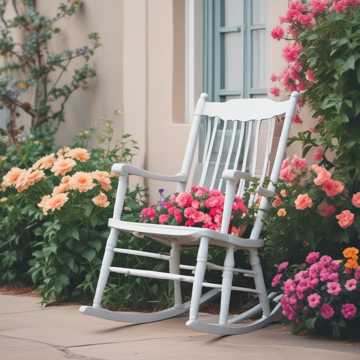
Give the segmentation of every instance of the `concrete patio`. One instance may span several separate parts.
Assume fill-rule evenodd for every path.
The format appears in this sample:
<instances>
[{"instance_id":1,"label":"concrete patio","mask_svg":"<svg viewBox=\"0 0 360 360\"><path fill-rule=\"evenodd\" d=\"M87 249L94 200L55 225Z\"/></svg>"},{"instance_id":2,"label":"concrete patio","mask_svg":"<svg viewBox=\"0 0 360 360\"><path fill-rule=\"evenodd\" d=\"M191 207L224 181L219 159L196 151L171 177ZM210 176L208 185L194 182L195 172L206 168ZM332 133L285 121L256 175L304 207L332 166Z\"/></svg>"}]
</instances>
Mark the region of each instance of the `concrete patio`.
<instances>
[{"instance_id":1,"label":"concrete patio","mask_svg":"<svg viewBox=\"0 0 360 360\"><path fill-rule=\"evenodd\" d=\"M196 333L184 326L184 317L158 323L136 326L128 326L85 316L79 313L77 305L56 306L43 308L39 305L39 298L33 296L0 294L0 360L53 360L70 359L93 360L144 359L148 360L171 359L221 360L236 359L256 360L261 359L271 360L316 358L318 360L358 360L360 356L360 343L343 342L297 336L292 336L286 328L280 325L275 325L250 334L222 338Z\"/></svg>"}]
</instances>

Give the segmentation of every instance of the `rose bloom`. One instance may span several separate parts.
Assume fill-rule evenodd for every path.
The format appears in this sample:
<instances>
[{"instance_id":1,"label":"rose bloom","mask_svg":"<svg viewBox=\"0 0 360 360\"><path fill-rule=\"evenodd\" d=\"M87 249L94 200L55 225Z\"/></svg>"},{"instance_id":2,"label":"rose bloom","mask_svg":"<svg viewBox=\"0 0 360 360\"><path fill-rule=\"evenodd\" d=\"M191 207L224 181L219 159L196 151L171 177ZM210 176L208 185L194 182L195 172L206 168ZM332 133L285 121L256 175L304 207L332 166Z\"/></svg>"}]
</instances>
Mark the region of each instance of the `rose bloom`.
<instances>
[{"instance_id":1,"label":"rose bloom","mask_svg":"<svg viewBox=\"0 0 360 360\"><path fill-rule=\"evenodd\" d=\"M104 171L94 171L92 174L93 178L99 183L101 188L105 191L107 191L111 190L111 182L110 175L108 172Z\"/></svg>"},{"instance_id":2,"label":"rose bloom","mask_svg":"<svg viewBox=\"0 0 360 360\"><path fill-rule=\"evenodd\" d=\"M320 255L320 253L318 252L310 252L307 256L305 260L305 262L309 264L313 264L319 259Z\"/></svg>"},{"instance_id":3,"label":"rose bloom","mask_svg":"<svg viewBox=\"0 0 360 360\"><path fill-rule=\"evenodd\" d=\"M56 160L51 170L55 175L59 176L63 176L72 170L76 163L73 159L67 158L69 159L62 158L60 158Z\"/></svg>"},{"instance_id":4,"label":"rose bloom","mask_svg":"<svg viewBox=\"0 0 360 360\"><path fill-rule=\"evenodd\" d=\"M70 189L70 187L68 183L64 183L62 184L57 185L59 186L55 186L52 193L53 195L56 194L68 192Z\"/></svg>"},{"instance_id":5,"label":"rose bloom","mask_svg":"<svg viewBox=\"0 0 360 360\"><path fill-rule=\"evenodd\" d=\"M192 201L193 200L191 195L189 193L185 192L180 192L176 197L175 201L179 207L184 208L190 206Z\"/></svg>"},{"instance_id":6,"label":"rose bloom","mask_svg":"<svg viewBox=\"0 0 360 360\"><path fill-rule=\"evenodd\" d=\"M326 194L327 196L332 197L333 197L343 192L344 188L344 184L341 181L329 179L330 180L326 180L322 185L322 189Z\"/></svg>"},{"instance_id":7,"label":"rose bloom","mask_svg":"<svg viewBox=\"0 0 360 360\"><path fill-rule=\"evenodd\" d=\"M344 318L347 320L353 319L356 315L357 313L357 309L355 305L350 303L346 303L342 305L341 312Z\"/></svg>"},{"instance_id":8,"label":"rose bloom","mask_svg":"<svg viewBox=\"0 0 360 360\"><path fill-rule=\"evenodd\" d=\"M329 204L325 201L324 201L319 204L317 209L319 214L324 217L329 217L335 213L336 209L337 208L333 205Z\"/></svg>"},{"instance_id":9,"label":"rose bloom","mask_svg":"<svg viewBox=\"0 0 360 360\"><path fill-rule=\"evenodd\" d=\"M359 265L356 259L348 259L345 264L345 268L348 269L356 269L360 266Z\"/></svg>"},{"instance_id":10,"label":"rose bloom","mask_svg":"<svg viewBox=\"0 0 360 360\"><path fill-rule=\"evenodd\" d=\"M276 26L276 27L272 29L271 34L272 38L277 40L281 40L284 36L285 33L282 27L278 26Z\"/></svg>"},{"instance_id":11,"label":"rose bloom","mask_svg":"<svg viewBox=\"0 0 360 360\"><path fill-rule=\"evenodd\" d=\"M53 165L56 159L54 154L50 154L41 158L34 163L32 167L34 169L50 169Z\"/></svg>"},{"instance_id":12,"label":"rose bloom","mask_svg":"<svg viewBox=\"0 0 360 360\"><path fill-rule=\"evenodd\" d=\"M6 188L6 187L13 186L15 185L18 179L22 173L26 171L26 170L15 167L13 167L3 178L2 186Z\"/></svg>"},{"instance_id":13,"label":"rose bloom","mask_svg":"<svg viewBox=\"0 0 360 360\"><path fill-rule=\"evenodd\" d=\"M312 199L310 198L308 194L299 194L295 201L295 206L297 210L304 210L308 208L311 208L313 205Z\"/></svg>"},{"instance_id":14,"label":"rose bloom","mask_svg":"<svg viewBox=\"0 0 360 360\"><path fill-rule=\"evenodd\" d=\"M70 150L66 153L66 157L68 157L72 158L81 162L85 162L89 160L90 159L90 155L88 151L86 149L82 148L75 148Z\"/></svg>"},{"instance_id":15,"label":"rose bloom","mask_svg":"<svg viewBox=\"0 0 360 360\"><path fill-rule=\"evenodd\" d=\"M32 170L28 170L23 172L17 180L16 184L15 185L16 189L18 192L22 192L26 190L33 185L38 182L45 178L45 174L42 170L38 170L30 171Z\"/></svg>"},{"instance_id":16,"label":"rose bloom","mask_svg":"<svg viewBox=\"0 0 360 360\"><path fill-rule=\"evenodd\" d=\"M96 186L94 182L93 183L93 178L91 174L90 173L82 172L76 172L71 178L69 182L70 188L74 190L78 190L80 192L86 192L93 189Z\"/></svg>"},{"instance_id":17,"label":"rose bloom","mask_svg":"<svg viewBox=\"0 0 360 360\"><path fill-rule=\"evenodd\" d=\"M324 153L324 151L322 147L319 147L315 148L315 149L313 153L312 158L314 161L318 161L322 160Z\"/></svg>"},{"instance_id":18,"label":"rose bloom","mask_svg":"<svg viewBox=\"0 0 360 360\"><path fill-rule=\"evenodd\" d=\"M100 194L92 198L92 201L96 206L104 208L108 207L110 203L108 200L107 195L102 192L100 192Z\"/></svg>"},{"instance_id":19,"label":"rose bloom","mask_svg":"<svg viewBox=\"0 0 360 360\"><path fill-rule=\"evenodd\" d=\"M307 160L304 158L300 158L296 155L294 155L290 162L291 166L295 168L296 169L301 170L306 169L307 165Z\"/></svg>"},{"instance_id":20,"label":"rose bloom","mask_svg":"<svg viewBox=\"0 0 360 360\"><path fill-rule=\"evenodd\" d=\"M164 224L168 221L169 217L169 215L167 214L161 214L159 217L159 224Z\"/></svg>"},{"instance_id":21,"label":"rose bloom","mask_svg":"<svg viewBox=\"0 0 360 360\"><path fill-rule=\"evenodd\" d=\"M280 179L286 182L291 182L295 179L296 175L293 173L292 168L291 166L287 166L283 168L282 168L280 172Z\"/></svg>"},{"instance_id":22,"label":"rose bloom","mask_svg":"<svg viewBox=\"0 0 360 360\"><path fill-rule=\"evenodd\" d=\"M280 217L284 217L288 214L287 213L286 209L282 208L280 208L277 212L277 216Z\"/></svg>"},{"instance_id":23,"label":"rose bloom","mask_svg":"<svg viewBox=\"0 0 360 360\"><path fill-rule=\"evenodd\" d=\"M272 206L275 207L279 207L282 203L283 202L281 198L279 196L275 196L275 197L272 202Z\"/></svg>"},{"instance_id":24,"label":"rose bloom","mask_svg":"<svg viewBox=\"0 0 360 360\"><path fill-rule=\"evenodd\" d=\"M358 193L353 194L352 199L352 203L354 207L360 208L360 192L356 192Z\"/></svg>"},{"instance_id":25,"label":"rose bloom","mask_svg":"<svg viewBox=\"0 0 360 360\"><path fill-rule=\"evenodd\" d=\"M38 205L42 209L44 214L46 215L49 211L54 211L59 209L63 207L63 206L68 200L68 194L66 193L62 193L60 194L56 194L52 196L52 197L48 195L43 197Z\"/></svg>"},{"instance_id":26,"label":"rose bloom","mask_svg":"<svg viewBox=\"0 0 360 360\"><path fill-rule=\"evenodd\" d=\"M336 216L336 218L338 221L339 226L344 229L348 228L349 227L353 224L354 220L355 217L353 213L348 210L345 210Z\"/></svg>"},{"instance_id":27,"label":"rose bloom","mask_svg":"<svg viewBox=\"0 0 360 360\"><path fill-rule=\"evenodd\" d=\"M330 304L323 304L320 308L320 314L323 319L328 320L332 318L334 316L335 312L333 308Z\"/></svg>"},{"instance_id":28,"label":"rose bloom","mask_svg":"<svg viewBox=\"0 0 360 360\"><path fill-rule=\"evenodd\" d=\"M326 181L331 179L331 173L324 168L316 164L312 166L312 170L317 174L317 176L314 180L314 184L318 186L319 186L323 185Z\"/></svg>"}]
</instances>

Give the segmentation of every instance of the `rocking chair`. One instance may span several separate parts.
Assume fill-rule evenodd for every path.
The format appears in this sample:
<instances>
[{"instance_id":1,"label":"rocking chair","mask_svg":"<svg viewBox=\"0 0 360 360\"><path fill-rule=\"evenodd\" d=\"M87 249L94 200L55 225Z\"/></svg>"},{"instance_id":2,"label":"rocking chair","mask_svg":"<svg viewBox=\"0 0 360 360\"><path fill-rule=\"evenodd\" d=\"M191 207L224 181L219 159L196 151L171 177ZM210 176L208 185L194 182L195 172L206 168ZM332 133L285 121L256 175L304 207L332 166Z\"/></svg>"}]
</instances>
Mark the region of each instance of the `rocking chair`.
<instances>
[{"instance_id":1,"label":"rocking chair","mask_svg":"<svg viewBox=\"0 0 360 360\"><path fill-rule=\"evenodd\" d=\"M113 216L109 221L110 233L107 243L92 307L83 305L79 310L84 314L116 321L142 324L171 318L190 311L186 325L197 331L225 335L246 333L262 327L274 321L279 311L279 305L273 293L268 295L266 290L258 250L264 245L260 236L263 220L269 203L268 199L274 195L274 186L278 179L281 165L285 152L288 136L299 93L294 92L288 101L276 102L269 99L238 99L220 103L206 101L208 95L202 94L196 106L184 160L180 173L173 176L162 175L144 170L128 164L114 164L111 170L119 174L119 180ZM121 217L129 174L162 181L177 183L177 191L184 191L190 184L191 167L196 153L197 139L202 132L202 142L198 154L200 161L200 178L198 185L220 190L225 187L225 199L221 231L192 227L176 226L122 221ZM101 303L103 294L110 272L133 276L174 281L174 305L168 309L152 313L117 312L102 308ZM249 238L238 237L228 233L233 201L236 194L242 196L248 186L254 186L256 180L257 196L261 200ZM169 273L111 266L115 254L122 254L154 258L169 262ZM120 231L131 233L139 237L145 236L171 247L169 255L116 247ZM230 295L232 291L246 292L255 295L258 300L258 304L239 315L229 316ZM215 323L202 321L199 316L199 308L201 304L220 294L221 298L219 320ZM208 249L210 245L225 248L226 254L223 266L208 262ZM180 251L186 247L198 247L196 266L180 264ZM236 250L247 251L249 255L250 269L235 268L234 254ZM233 286L233 274L253 278L255 286L252 288ZM222 271L222 284L204 282L206 269ZM181 282L193 283L191 298L190 302L182 302ZM285 114L279 141L274 141L274 131L277 119ZM181 274L181 270L191 270L195 275ZM210 290L202 294L202 288L210 288ZM254 316L261 314L257 319L253 320Z\"/></svg>"}]
</instances>

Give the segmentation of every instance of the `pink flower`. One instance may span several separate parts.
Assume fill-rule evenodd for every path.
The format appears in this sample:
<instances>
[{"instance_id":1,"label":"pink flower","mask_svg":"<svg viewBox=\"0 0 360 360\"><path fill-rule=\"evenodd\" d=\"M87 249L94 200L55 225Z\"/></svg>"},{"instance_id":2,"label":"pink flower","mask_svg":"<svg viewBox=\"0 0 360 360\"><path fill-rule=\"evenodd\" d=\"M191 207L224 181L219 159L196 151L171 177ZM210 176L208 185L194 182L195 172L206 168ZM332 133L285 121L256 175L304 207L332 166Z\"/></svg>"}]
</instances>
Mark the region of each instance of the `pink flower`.
<instances>
[{"instance_id":1,"label":"pink flower","mask_svg":"<svg viewBox=\"0 0 360 360\"><path fill-rule=\"evenodd\" d=\"M292 63L290 62L295 62L298 58L300 54L302 49L300 44L296 43L292 43L294 44L289 44L284 48L282 53L283 57L287 62Z\"/></svg>"},{"instance_id":2,"label":"pink flower","mask_svg":"<svg viewBox=\"0 0 360 360\"><path fill-rule=\"evenodd\" d=\"M210 208L220 207L223 206L224 202L224 196L220 194L221 195L215 196L211 196L207 199L205 201L205 207Z\"/></svg>"},{"instance_id":3,"label":"pink flower","mask_svg":"<svg viewBox=\"0 0 360 360\"><path fill-rule=\"evenodd\" d=\"M356 192L358 193L353 194L352 199L352 203L354 207L360 208L360 192Z\"/></svg>"},{"instance_id":4,"label":"pink flower","mask_svg":"<svg viewBox=\"0 0 360 360\"><path fill-rule=\"evenodd\" d=\"M310 3L312 10L315 15L319 13L324 12L328 5L328 0L311 0Z\"/></svg>"},{"instance_id":5,"label":"pink flower","mask_svg":"<svg viewBox=\"0 0 360 360\"><path fill-rule=\"evenodd\" d=\"M200 202L197 200L193 200L191 204L191 208L192 207L195 209L199 209L200 207Z\"/></svg>"},{"instance_id":6,"label":"pink flower","mask_svg":"<svg viewBox=\"0 0 360 360\"><path fill-rule=\"evenodd\" d=\"M270 90L271 95L276 96L274 97L278 97L280 94L280 89L277 87L272 87Z\"/></svg>"},{"instance_id":7,"label":"pink flower","mask_svg":"<svg viewBox=\"0 0 360 360\"><path fill-rule=\"evenodd\" d=\"M291 166L295 168L295 169L302 170L306 169L307 165L307 160L304 158L300 158L296 155L294 155L290 162Z\"/></svg>"},{"instance_id":8,"label":"pink flower","mask_svg":"<svg viewBox=\"0 0 360 360\"><path fill-rule=\"evenodd\" d=\"M349 279L351 280L347 280L345 284L345 288L349 291L353 291L356 290L357 286L357 280L355 279Z\"/></svg>"},{"instance_id":9,"label":"pink flower","mask_svg":"<svg viewBox=\"0 0 360 360\"><path fill-rule=\"evenodd\" d=\"M296 199L295 202L295 206L297 210L304 210L313 206L313 204L312 200L307 193L303 194L299 194Z\"/></svg>"},{"instance_id":10,"label":"pink flower","mask_svg":"<svg viewBox=\"0 0 360 360\"><path fill-rule=\"evenodd\" d=\"M316 147L313 153L312 158L315 161L319 161L323 159L324 151L322 147Z\"/></svg>"},{"instance_id":11,"label":"pink flower","mask_svg":"<svg viewBox=\"0 0 360 360\"><path fill-rule=\"evenodd\" d=\"M302 124L303 122L303 121L298 114L296 114L293 119L293 122L296 124Z\"/></svg>"},{"instance_id":12,"label":"pink flower","mask_svg":"<svg viewBox=\"0 0 360 360\"><path fill-rule=\"evenodd\" d=\"M322 185L322 189L326 194L327 196L332 197L333 197L343 192L344 188L344 184L341 181L329 179L330 180L326 180Z\"/></svg>"},{"instance_id":13,"label":"pink flower","mask_svg":"<svg viewBox=\"0 0 360 360\"><path fill-rule=\"evenodd\" d=\"M330 295L334 295L335 296L339 295L341 291L341 287L339 283L337 282L328 282L327 285L327 291Z\"/></svg>"},{"instance_id":14,"label":"pink flower","mask_svg":"<svg viewBox=\"0 0 360 360\"><path fill-rule=\"evenodd\" d=\"M348 210L345 210L336 216L336 218L338 221L339 226L344 229L348 228L349 227L353 224L354 220L355 217L353 213Z\"/></svg>"},{"instance_id":15,"label":"pink flower","mask_svg":"<svg viewBox=\"0 0 360 360\"><path fill-rule=\"evenodd\" d=\"M314 184L318 186L320 186L330 179L331 179L331 173L324 168L318 165L314 165L313 164L312 169L317 175L317 176L314 180Z\"/></svg>"},{"instance_id":16,"label":"pink flower","mask_svg":"<svg viewBox=\"0 0 360 360\"><path fill-rule=\"evenodd\" d=\"M277 75L273 73L273 75L272 73L270 80L271 78L271 82L276 82L278 80L278 76Z\"/></svg>"},{"instance_id":17,"label":"pink flower","mask_svg":"<svg viewBox=\"0 0 360 360\"><path fill-rule=\"evenodd\" d=\"M308 69L305 73L305 77L309 82L314 83L316 80L315 75L313 71L314 70Z\"/></svg>"},{"instance_id":18,"label":"pink flower","mask_svg":"<svg viewBox=\"0 0 360 360\"><path fill-rule=\"evenodd\" d=\"M285 33L282 27L280 26L276 26L273 30L272 28L271 34L272 38L277 40L281 40L284 36L284 32Z\"/></svg>"},{"instance_id":19,"label":"pink flower","mask_svg":"<svg viewBox=\"0 0 360 360\"><path fill-rule=\"evenodd\" d=\"M291 182L295 179L296 175L293 172L291 166L288 166L281 169L280 174L280 179L286 182Z\"/></svg>"},{"instance_id":20,"label":"pink flower","mask_svg":"<svg viewBox=\"0 0 360 360\"><path fill-rule=\"evenodd\" d=\"M333 308L330 304L323 304L320 308L320 314L323 319L328 320L332 318L334 316L335 312Z\"/></svg>"},{"instance_id":21,"label":"pink flower","mask_svg":"<svg viewBox=\"0 0 360 360\"><path fill-rule=\"evenodd\" d=\"M146 218L150 218L148 219L152 220L156 217L155 216L156 213L154 208L149 207L147 208L143 208L141 212L141 216L146 219Z\"/></svg>"},{"instance_id":22,"label":"pink flower","mask_svg":"<svg viewBox=\"0 0 360 360\"><path fill-rule=\"evenodd\" d=\"M176 224L181 224L183 220L183 218L182 214L180 210L176 208L174 211L174 215L175 221L178 223Z\"/></svg>"},{"instance_id":23,"label":"pink flower","mask_svg":"<svg viewBox=\"0 0 360 360\"><path fill-rule=\"evenodd\" d=\"M181 192L176 196L176 200L175 201L179 207L184 208L190 206L192 201L193 200L191 195L189 193L185 192Z\"/></svg>"},{"instance_id":24,"label":"pink flower","mask_svg":"<svg viewBox=\"0 0 360 360\"><path fill-rule=\"evenodd\" d=\"M315 293L312 294L311 294L307 297L307 301L310 308L315 308L319 305L321 300L321 296Z\"/></svg>"},{"instance_id":25,"label":"pink flower","mask_svg":"<svg viewBox=\"0 0 360 360\"><path fill-rule=\"evenodd\" d=\"M288 268L289 262L285 261L286 262L283 262L277 265L276 268L277 266L277 271L280 272L282 272Z\"/></svg>"},{"instance_id":26,"label":"pink flower","mask_svg":"<svg viewBox=\"0 0 360 360\"><path fill-rule=\"evenodd\" d=\"M191 191L195 194L193 195L197 197L202 197L206 195L207 195L208 191L208 189L204 187L198 186L194 187L193 187Z\"/></svg>"},{"instance_id":27,"label":"pink flower","mask_svg":"<svg viewBox=\"0 0 360 360\"><path fill-rule=\"evenodd\" d=\"M327 255L323 255L322 257L321 255L320 262L321 263L327 265L328 265L332 262L332 258L331 257Z\"/></svg>"},{"instance_id":28,"label":"pink flower","mask_svg":"<svg viewBox=\"0 0 360 360\"><path fill-rule=\"evenodd\" d=\"M310 252L307 256L305 260L306 262L306 263L310 264L314 264L319 258L320 257L320 253L318 252Z\"/></svg>"},{"instance_id":29,"label":"pink flower","mask_svg":"<svg viewBox=\"0 0 360 360\"><path fill-rule=\"evenodd\" d=\"M169 219L169 215L167 214L161 214L159 217L159 224L163 224L167 223L168 219Z\"/></svg>"},{"instance_id":30,"label":"pink flower","mask_svg":"<svg viewBox=\"0 0 360 360\"><path fill-rule=\"evenodd\" d=\"M272 287L275 287L279 285L282 277L282 274L277 274L273 277L272 282Z\"/></svg>"},{"instance_id":31,"label":"pink flower","mask_svg":"<svg viewBox=\"0 0 360 360\"><path fill-rule=\"evenodd\" d=\"M354 275L355 279L360 281L360 267L358 267L355 271Z\"/></svg>"},{"instance_id":32,"label":"pink flower","mask_svg":"<svg viewBox=\"0 0 360 360\"><path fill-rule=\"evenodd\" d=\"M342 305L341 312L344 318L344 319L348 320L352 319L356 316L357 312L357 309L355 305L350 303L346 303Z\"/></svg>"},{"instance_id":33,"label":"pink flower","mask_svg":"<svg viewBox=\"0 0 360 360\"><path fill-rule=\"evenodd\" d=\"M277 207L279 207L282 203L283 202L281 198L279 196L275 196L272 202L272 206L276 208Z\"/></svg>"},{"instance_id":34,"label":"pink flower","mask_svg":"<svg viewBox=\"0 0 360 360\"><path fill-rule=\"evenodd\" d=\"M325 201L324 201L319 204L317 209L319 214L324 217L329 217L335 213L336 209L337 208L333 205L329 204Z\"/></svg>"},{"instance_id":35,"label":"pink flower","mask_svg":"<svg viewBox=\"0 0 360 360\"><path fill-rule=\"evenodd\" d=\"M295 291L295 282L291 279L289 279L284 282L284 290L285 294L288 294Z\"/></svg>"}]
</instances>

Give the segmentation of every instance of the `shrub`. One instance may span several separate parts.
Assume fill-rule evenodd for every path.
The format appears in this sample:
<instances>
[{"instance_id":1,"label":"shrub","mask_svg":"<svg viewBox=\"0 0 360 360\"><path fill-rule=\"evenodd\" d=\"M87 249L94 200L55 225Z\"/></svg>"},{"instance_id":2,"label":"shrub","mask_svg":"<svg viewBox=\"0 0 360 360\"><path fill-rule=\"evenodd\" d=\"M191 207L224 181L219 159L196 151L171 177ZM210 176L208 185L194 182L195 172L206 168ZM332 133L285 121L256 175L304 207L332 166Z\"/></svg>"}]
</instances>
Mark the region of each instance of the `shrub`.
<instances>
[{"instance_id":1,"label":"shrub","mask_svg":"<svg viewBox=\"0 0 360 360\"><path fill-rule=\"evenodd\" d=\"M284 160L280 175L280 180L276 187L276 195L273 199L269 214L265 221L265 258L272 263L287 259L293 263L300 263L308 251L313 250L322 251L330 255L336 255L341 247L348 245L357 245L360 231L360 211L359 192L354 193L346 187L336 172L332 173L316 163L310 167L305 159L300 159L296 155L289 159Z\"/></svg>"},{"instance_id":2,"label":"shrub","mask_svg":"<svg viewBox=\"0 0 360 360\"><path fill-rule=\"evenodd\" d=\"M272 80L278 81L286 91L298 90L302 92L302 101L300 105L308 104L316 121L314 128L301 133L291 141L300 141L303 145L303 157L311 148L316 149L316 155L328 169L335 167L338 174L345 177L345 181L350 191L358 191L360 187L360 121L360 12L359 1L345 0L335 0L323 1L313 0L309 1L291 0L286 14L280 18L281 25L277 26L272 32L273 38L291 40L283 49L283 56L288 64L281 74L272 76ZM272 94L279 93L278 88L274 88Z\"/></svg>"},{"instance_id":3,"label":"shrub","mask_svg":"<svg viewBox=\"0 0 360 360\"><path fill-rule=\"evenodd\" d=\"M310 252L307 256L304 264L300 266L290 267L288 262L284 262L278 265L278 270L272 281L272 285L283 292L280 302L282 307L282 313L290 322L295 333L312 332L340 337L358 337L360 322L360 268L358 262L359 249L350 246L343 251L345 260L338 260L326 255L321 256L320 252Z\"/></svg>"}]
</instances>

